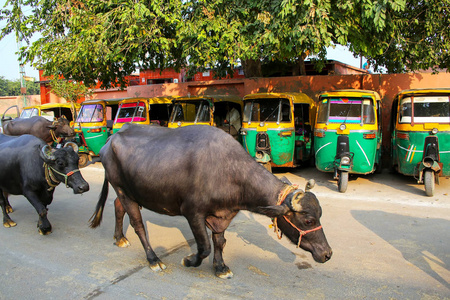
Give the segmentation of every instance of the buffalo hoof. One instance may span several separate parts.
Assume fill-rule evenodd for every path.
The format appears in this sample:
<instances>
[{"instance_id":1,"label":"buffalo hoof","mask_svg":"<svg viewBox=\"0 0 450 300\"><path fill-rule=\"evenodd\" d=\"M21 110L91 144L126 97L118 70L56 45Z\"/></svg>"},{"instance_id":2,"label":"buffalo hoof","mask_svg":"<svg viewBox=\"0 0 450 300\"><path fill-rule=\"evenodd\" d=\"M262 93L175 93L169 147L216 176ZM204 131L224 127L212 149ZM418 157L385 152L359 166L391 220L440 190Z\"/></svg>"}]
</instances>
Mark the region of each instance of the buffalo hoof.
<instances>
[{"instance_id":1,"label":"buffalo hoof","mask_svg":"<svg viewBox=\"0 0 450 300\"><path fill-rule=\"evenodd\" d=\"M52 232L52 228L51 226L47 228L42 228L38 226L38 230L40 235L48 235Z\"/></svg>"},{"instance_id":2,"label":"buffalo hoof","mask_svg":"<svg viewBox=\"0 0 450 300\"><path fill-rule=\"evenodd\" d=\"M4 227L8 228L13 227L14 227L18 224L16 223L10 219L8 220L7 220L3 223Z\"/></svg>"},{"instance_id":3,"label":"buffalo hoof","mask_svg":"<svg viewBox=\"0 0 450 300\"><path fill-rule=\"evenodd\" d=\"M182 259L182 265L186 267L198 267L201 263L202 261L198 259L196 254L192 254Z\"/></svg>"},{"instance_id":4,"label":"buffalo hoof","mask_svg":"<svg viewBox=\"0 0 450 300\"><path fill-rule=\"evenodd\" d=\"M218 272L216 271L215 275L220 278L225 279L231 279L233 277L233 273L227 268L228 270L224 272Z\"/></svg>"},{"instance_id":5,"label":"buffalo hoof","mask_svg":"<svg viewBox=\"0 0 450 300\"><path fill-rule=\"evenodd\" d=\"M158 272L166 269L168 267L165 264L160 261L156 261L158 262L150 263L150 269L153 271Z\"/></svg>"},{"instance_id":6,"label":"buffalo hoof","mask_svg":"<svg viewBox=\"0 0 450 300\"><path fill-rule=\"evenodd\" d=\"M129 246L130 246L130 244L128 240L124 237L122 237L122 238L115 242L114 244L119 247L124 248L125 248Z\"/></svg>"},{"instance_id":7,"label":"buffalo hoof","mask_svg":"<svg viewBox=\"0 0 450 300\"><path fill-rule=\"evenodd\" d=\"M9 205L6 205L6 213L8 213L8 214L13 212L13 208Z\"/></svg>"}]
</instances>

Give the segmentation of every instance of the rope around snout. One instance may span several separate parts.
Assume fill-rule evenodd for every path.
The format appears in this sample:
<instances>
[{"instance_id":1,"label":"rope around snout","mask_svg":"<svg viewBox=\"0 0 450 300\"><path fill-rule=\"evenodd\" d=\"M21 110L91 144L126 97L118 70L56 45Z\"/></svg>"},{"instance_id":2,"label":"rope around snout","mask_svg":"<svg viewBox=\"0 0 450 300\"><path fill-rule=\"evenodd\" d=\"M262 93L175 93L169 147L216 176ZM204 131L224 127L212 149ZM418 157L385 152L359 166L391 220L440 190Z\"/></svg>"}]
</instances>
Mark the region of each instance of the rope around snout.
<instances>
[{"instance_id":1,"label":"rope around snout","mask_svg":"<svg viewBox=\"0 0 450 300\"><path fill-rule=\"evenodd\" d=\"M49 191L53 190L56 186L58 186L61 181L57 179L53 173L53 172L58 174L64 177L65 179L65 184L67 189L68 187L68 183L67 185L68 177L72 176L75 172L81 172L79 171L81 170L77 169L71 171L66 174L60 172L56 170L44 162L43 166L44 166L45 179L50 187L48 190Z\"/></svg>"}]
</instances>

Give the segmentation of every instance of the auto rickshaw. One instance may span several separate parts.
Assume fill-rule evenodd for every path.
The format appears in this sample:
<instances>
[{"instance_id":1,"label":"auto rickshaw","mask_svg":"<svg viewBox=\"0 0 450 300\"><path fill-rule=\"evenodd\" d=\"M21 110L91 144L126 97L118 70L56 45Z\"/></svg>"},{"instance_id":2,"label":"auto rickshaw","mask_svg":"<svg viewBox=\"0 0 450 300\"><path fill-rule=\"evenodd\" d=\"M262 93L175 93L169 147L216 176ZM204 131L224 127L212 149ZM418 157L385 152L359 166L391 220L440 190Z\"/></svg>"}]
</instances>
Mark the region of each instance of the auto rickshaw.
<instances>
[{"instance_id":1,"label":"auto rickshaw","mask_svg":"<svg viewBox=\"0 0 450 300\"><path fill-rule=\"evenodd\" d=\"M62 116L65 116L69 122L74 122L81 107L81 104L77 103L47 103L39 106L39 115L51 119L58 118Z\"/></svg>"},{"instance_id":2,"label":"auto rickshaw","mask_svg":"<svg viewBox=\"0 0 450 300\"><path fill-rule=\"evenodd\" d=\"M120 101L118 111L113 126L113 133L116 133L126 123L133 123L145 125L156 124L167 127L172 107L172 103L173 97L154 97L152 98L131 98Z\"/></svg>"},{"instance_id":3,"label":"auto rickshaw","mask_svg":"<svg viewBox=\"0 0 450 300\"><path fill-rule=\"evenodd\" d=\"M34 116L40 116L40 108L39 110L40 105L35 105L31 106L23 107L22 111L20 114L20 118L30 118Z\"/></svg>"},{"instance_id":4,"label":"auto rickshaw","mask_svg":"<svg viewBox=\"0 0 450 300\"><path fill-rule=\"evenodd\" d=\"M419 184L424 184L426 196L434 196L435 183L439 183L439 177L450 177L450 89L415 89L402 91L395 96L392 106L391 129L392 133L391 137L392 163L393 168L402 174L416 178Z\"/></svg>"},{"instance_id":5,"label":"auto rickshaw","mask_svg":"<svg viewBox=\"0 0 450 300\"><path fill-rule=\"evenodd\" d=\"M106 142L108 137L113 134L112 130L115 116L117 114L119 103L122 99L111 99L107 100L87 100L82 103L80 111L76 120L75 132L79 135L81 145L79 149L80 162L79 163L80 167L85 166L93 156L98 156L100 150Z\"/></svg>"},{"instance_id":6,"label":"auto rickshaw","mask_svg":"<svg viewBox=\"0 0 450 300\"><path fill-rule=\"evenodd\" d=\"M232 135L236 139L240 138L238 133L241 126L241 119L243 103L241 98L237 96L227 95L214 95L212 96L200 96L178 97L173 100L173 107L168 126L170 128L174 128L192 125L208 125L220 128Z\"/></svg>"},{"instance_id":7,"label":"auto rickshaw","mask_svg":"<svg viewBox=\"0 0 450 300\"><path fill-rule=\"evenodd\" d=\"M314 147L316 168L322 172L334 172L334 179L338 179L338 190L343 193L347 190L349 174L368 174L381 170L381 144L382 138L381 123L381 99L377 92L365 90L337 90L328 92L322 92L319 97L316 123L314 131Z\"/></svg>"},{"instance_id":8,"label":"auto rickshaw","mask_svg":"<svg viewBox=\"0 0 450 300\"><path fill-rule=\"evenodd\" d=\"M313 160L312 143L312 127L314 123L315 113L315 101L303 93L257 93L244 96L244 113L242 127L240 132L242 137L242 143L247 152L267 169L271 171L273 167L295 167L301 165L308 165Z\"/></svg>"}]
</instances>

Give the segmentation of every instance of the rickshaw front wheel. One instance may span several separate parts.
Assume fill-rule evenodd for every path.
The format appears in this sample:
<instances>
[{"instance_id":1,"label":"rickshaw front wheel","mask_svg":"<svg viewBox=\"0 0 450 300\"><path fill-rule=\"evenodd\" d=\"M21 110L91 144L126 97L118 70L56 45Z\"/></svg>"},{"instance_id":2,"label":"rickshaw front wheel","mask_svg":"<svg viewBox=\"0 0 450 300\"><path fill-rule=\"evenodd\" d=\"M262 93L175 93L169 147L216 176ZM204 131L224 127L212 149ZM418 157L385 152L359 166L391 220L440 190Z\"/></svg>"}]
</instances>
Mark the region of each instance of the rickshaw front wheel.
<instances>
[{"instance_id":1,"label":"rickshaw front wheel","mask_svg":"<svg viewBox=\"0 0 450 300\"><path fill-rule=\"evenodd\" d=\"M89 161L88 155L84 153L80 153L82 154L79 154L79 168L85 168Z\"/></svg>"},{"instance_id":2,"label":"rickshaw front wheel","mask_svg":"<svg viewBox=\"0 0 450 300\"><path fill-rule=\"evenodd\" d=\"M435 174L433 170L429 169L425 170L424 171L424 178L425 192L427 196L431 197L434 195L435 183Z\"/></svg>"},{"instance_id":3,"label":"rickshaw front wheel","mask_svg":"<svg viewBox=\"0 0 450 300\"><path fill-rule=\"evenodd\" d=\"M343 171L339 171L338 182L338 188L339 192L344 193L346 192L348 184L349 172Z\"/></svg>"}]
</instances>

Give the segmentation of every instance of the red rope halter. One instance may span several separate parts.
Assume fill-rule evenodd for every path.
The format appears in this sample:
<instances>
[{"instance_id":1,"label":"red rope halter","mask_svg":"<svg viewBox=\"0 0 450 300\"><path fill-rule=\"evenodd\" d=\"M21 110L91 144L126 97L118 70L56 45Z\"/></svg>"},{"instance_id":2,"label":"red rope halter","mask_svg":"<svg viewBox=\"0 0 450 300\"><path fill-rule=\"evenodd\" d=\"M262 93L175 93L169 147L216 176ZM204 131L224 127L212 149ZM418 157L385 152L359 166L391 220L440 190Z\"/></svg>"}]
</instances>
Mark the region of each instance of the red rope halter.
<instances>
[{"instance_id":1,"label":"red rope halter","mask_svg":"<svg viewBox=\"0 0 450 300\"><path fill-rule=\"evenodd\" d=\"M309 230L302 230L300 229L294 224L285 216L282 217L287 221L288 225L289 224L299 232L300 236L299 235L299 240L296 248L300 247L300 244L303 236L311 232L316 231L322 228L321 224L319 226ZM278 198L277 205L281 205L284 201L287 195L298 188L298 186L296 185L287 185L280 193ZM273 224L274 230L277 234L278 239L282 239L282 234L280 230L278 228L277 221L277 217L273 218Z\"/></svg>"}]
</instances>

